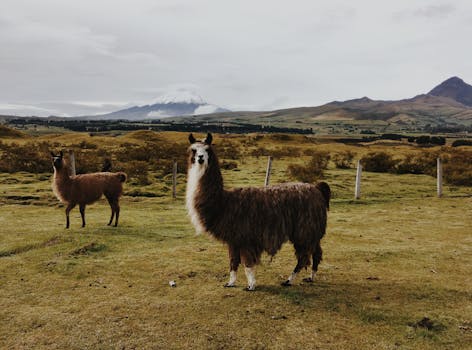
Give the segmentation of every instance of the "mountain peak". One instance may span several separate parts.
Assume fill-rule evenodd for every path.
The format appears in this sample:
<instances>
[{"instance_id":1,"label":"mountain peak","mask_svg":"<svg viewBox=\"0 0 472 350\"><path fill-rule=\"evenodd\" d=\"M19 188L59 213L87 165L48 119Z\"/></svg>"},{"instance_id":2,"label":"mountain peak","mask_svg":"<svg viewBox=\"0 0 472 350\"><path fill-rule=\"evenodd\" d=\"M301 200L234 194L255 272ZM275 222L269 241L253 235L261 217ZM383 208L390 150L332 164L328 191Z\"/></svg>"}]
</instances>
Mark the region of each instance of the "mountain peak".
<instances>
[{"instance_id":1,"label":"mountain peak","mask_svg":"<svg viewBox=\"0 0 472 350\"><path fill-rule=\"evenodd\" d=\"M168 92L158 97L152 104L191 104L202 105L206 104L202 97L194 91L189 90L185 89L179 89L177 90Z\"/></svg>"},{"instance_id":2,"label":"mountain peak","mask_svg":"<svg viewBox=\"0 0 472 350\"><path fill-rule=\"evenodd\" d=\"M434 88L428 93L429 95L446 97L451 98L463 104L468 106L472 106L472 86L464 82L461 78L455 76L446 80Z\"/></svg>"}]
</instances>

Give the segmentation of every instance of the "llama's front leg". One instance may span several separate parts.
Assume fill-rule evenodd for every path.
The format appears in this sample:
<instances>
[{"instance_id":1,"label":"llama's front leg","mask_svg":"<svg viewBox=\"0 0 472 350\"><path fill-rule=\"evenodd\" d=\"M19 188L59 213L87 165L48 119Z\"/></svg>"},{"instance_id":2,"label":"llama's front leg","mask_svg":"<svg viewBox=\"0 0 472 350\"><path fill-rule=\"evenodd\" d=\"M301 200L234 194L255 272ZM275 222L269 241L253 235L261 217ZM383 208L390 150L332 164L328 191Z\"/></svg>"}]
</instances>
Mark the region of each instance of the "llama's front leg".
<instances>
[{"instance_id":1,"label":"llama's front leg","mask_svg":"<svg viewBox=\"0 0 472 350\"><path fill-rule=\"evenodd\" d=\"M79 207L80 212L82 220L82 227L85 227L85 204L80 204Z\"/></svg>"},{"instance_id":2,"label":"llama's front leg","mask_svg":"<svg viewBox=\"0 0 472 350\"><path fill-rule=\"evenodd\" d=\"M234 287L236 281L237 275L237 271L241 261L240 254L240 249L236 248L230 246L228 249L229 253L230 265L230 276L229 281L223 286L226 287Z\"/></svg>"},{"instance_id":3,"label":"llama's front leg","mask_svg":"<svg viewBox=\"0 0 472 350\"><path fill-rule=\"evenodd\" d=\"M66 215L66 228L69 228L70 224L69 214L71 210L75 207L75 204L71 203L70 202L67 206L65 211Z\"/></svg>"}]
</instances>

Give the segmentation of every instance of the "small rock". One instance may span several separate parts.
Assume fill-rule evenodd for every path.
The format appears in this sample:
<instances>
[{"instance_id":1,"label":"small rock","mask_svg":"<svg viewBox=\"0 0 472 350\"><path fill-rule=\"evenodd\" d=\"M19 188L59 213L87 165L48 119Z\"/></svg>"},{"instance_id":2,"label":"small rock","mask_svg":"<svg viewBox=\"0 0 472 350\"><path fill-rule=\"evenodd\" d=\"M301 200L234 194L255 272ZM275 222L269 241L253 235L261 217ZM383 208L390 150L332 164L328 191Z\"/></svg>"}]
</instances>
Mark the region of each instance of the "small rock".
<instances>
[{"instance_id":1,"label":"small rock","mask_svg":"<svg viewBox=\"0 0 472 350\"><path fill-rule=\"evenodd\" d=\"M281 316L272 316L271 319L275 320L279 320L283 319L284 320L288 318L284 315L279 315Z\"/></svg>"}]
</instances>

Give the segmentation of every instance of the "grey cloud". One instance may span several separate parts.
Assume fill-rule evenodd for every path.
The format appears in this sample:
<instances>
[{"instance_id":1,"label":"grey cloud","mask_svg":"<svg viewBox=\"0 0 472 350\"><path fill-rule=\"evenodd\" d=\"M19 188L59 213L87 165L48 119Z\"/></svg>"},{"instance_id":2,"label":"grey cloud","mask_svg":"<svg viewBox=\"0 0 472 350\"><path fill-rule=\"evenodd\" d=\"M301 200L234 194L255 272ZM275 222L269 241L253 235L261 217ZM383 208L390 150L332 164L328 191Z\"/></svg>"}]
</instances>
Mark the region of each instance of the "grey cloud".
<instances>
[{"instance_id":1,"label":"grey cloud","mask_svg":"<svg viewBox=\"0 0 472 350\"><path fill-rule=\"evenodd\" d=\"M429 89L421 81L439 81L452 70L467 81L472 81L472 66L462 57L470 57L472 50L463 43L463 37L472 36L472 23L466 19L472 8L468 0L457 0L453 6L437 2L425 7L423 0L400 0L393 2L362 0L353 5L343 0L335 0L328 2L302 0L292 3L275 0L225 2L218 0L136 0L132 2L111 0L70 2L55 0L30 1L3 0L0 4L0 75L4 83L0 87L0 104L9 104L45 106L46 101L55 101L51 108L71 115L102 111L102 101L115 101L119 104L129 103L146 104L177 86L186 86L212 103L232 109L265 109L317 104L367 95L373 98L398 98L407 97ZM75 101L95 102L85 106ZM394 14L403 16L401 21Z\"/></svg>"},{"instance_id":2,"label":"grey cloud","mask_svg":"<svg viewBox=\"0 0 472 350\"><path fill-rule=\"evenodd\" d=\"M440 4L436 5L432 5L421 8L418 9L413 12L414 15L422 17L431 18L443 18L447 17L452 13L455 11L455 7L451 4Z\"/></svg>"}]
</instances>

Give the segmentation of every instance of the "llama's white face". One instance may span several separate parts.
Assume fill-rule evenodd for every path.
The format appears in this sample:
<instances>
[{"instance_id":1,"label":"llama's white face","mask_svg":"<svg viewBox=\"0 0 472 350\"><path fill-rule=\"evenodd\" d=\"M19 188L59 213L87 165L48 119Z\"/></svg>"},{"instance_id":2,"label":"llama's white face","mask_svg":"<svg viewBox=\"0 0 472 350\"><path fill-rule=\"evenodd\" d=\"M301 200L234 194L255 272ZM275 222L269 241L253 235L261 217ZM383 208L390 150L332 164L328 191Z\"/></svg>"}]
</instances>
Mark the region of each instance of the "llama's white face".
<instances>
[{"instance_id":1,"label":"llama's white face","mask_svg":"<svg viewBox=\"0 0 472 350\"><path fill-rule=\"evenodd\" d=\"M206 144L198 142L199 143L195 143L190 146L191 155L191 159L190 159L192 167L196 166L204 168L208 167L209 155L208 151L210 146Z\"/></svg>"}]
</instances>

